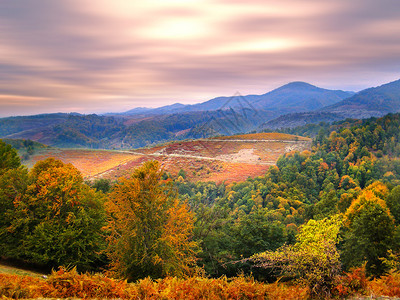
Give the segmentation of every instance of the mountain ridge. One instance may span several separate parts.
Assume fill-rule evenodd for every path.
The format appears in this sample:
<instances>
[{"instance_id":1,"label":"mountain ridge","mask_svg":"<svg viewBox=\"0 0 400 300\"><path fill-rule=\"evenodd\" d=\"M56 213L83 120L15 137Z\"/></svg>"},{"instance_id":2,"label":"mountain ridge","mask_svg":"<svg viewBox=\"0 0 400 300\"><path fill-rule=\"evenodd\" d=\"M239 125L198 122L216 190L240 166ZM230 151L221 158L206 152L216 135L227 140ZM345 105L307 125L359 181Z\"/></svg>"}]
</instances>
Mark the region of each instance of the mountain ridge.
<instances>
[{"instance_id":1,"label":"mountain ridge","mask_svg":"<svg viewBox=\"0 0 400 300\"><path fill-rule=\"evenodd\" d=\"M186 105L177 103L152 109L150 108L136 108L120 114L123 115L153 115L169 113L178 113L198 111L206 111L222 109L237 108L247 106L253 109L260 109L281 112L303 110L310 110L322 107L322 106L335 103L354 94L354 92L338 90L330 90L321 88L302 81L294 81L260 95L250 94L244 96L238 93L230 97L226 96L216 97L200 103ZM284 107L290 106L296 100L296 107L288 109Z\"/></svg>"},{"instance_id":2,"label":"mountain ridge","mask_svg":"<svg viewBox=\"0 0 400 300\"><path fill-rule=\"evenodd\" d=\"M135 108L131 111L139 113L131 115L127 114L102 115L56 114L22 117L4 118L0 119L0 138L29 139L57 147L123 149L142 147L168 141L210 137L220 135L233 135L271 128L294 127L310 123L331 122L347 118L366 118L372 116L381 116L386 113L400 111L400 79L381 86L364 90L356 94L344 91L323 89L304 82L292 82L261 95L248 95L244 96L237 94L231 97L217 97L201 103L190 105L177 103L154 109L140 108Z\"/></svg>"},{"instance_id":3,"label":"mountain ridge","mask_svg":"<svg viewBox=\"0 0 400 300\"><path fill-rule=\"evenodd\" d=\"M259 129L266 129L291 128L311 123L328 122L343 120L347 118L363 119L371 117L380 117L390 113L400 112L400 80L396 80L379 86L366 89L359 92L350 97L331 105L326 106L311 112L302 112L282 115L277 118L270 120L259 126Z\"/></svg>"}]
</instances>

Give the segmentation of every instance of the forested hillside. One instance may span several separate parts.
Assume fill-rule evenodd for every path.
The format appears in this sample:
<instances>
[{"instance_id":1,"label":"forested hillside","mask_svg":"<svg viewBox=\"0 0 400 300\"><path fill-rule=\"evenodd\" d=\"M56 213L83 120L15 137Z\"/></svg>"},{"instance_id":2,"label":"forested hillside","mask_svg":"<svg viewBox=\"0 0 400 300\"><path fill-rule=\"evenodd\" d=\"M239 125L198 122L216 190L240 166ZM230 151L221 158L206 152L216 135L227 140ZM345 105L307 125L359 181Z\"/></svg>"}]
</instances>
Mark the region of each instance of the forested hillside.
<instances>
[{"instance_id":1,"label":"forested hillside","mask_svg":"<svg viewBox=\"0 0 400 300\"><path fill-rule=\"evenodd\" d=\"M0 144L0 202L2 208L0 220L0 245L4 256L52 267L70 264L78 265L78 270L94 270L105 266L113 276L134 280L148 276L154 278L192 274L197 267L213 277L252 273L258 280L273 282L280 276L307 288L310 295L345 296L354 293L366 293L365 275L361 275L364 266L367 276L399 276L400 224L400 114L362 121L348 121L320 128L313 142L313 150L300 152L293 151L282 156L263 176L232 184L196 183L185 181L183 171L179 178L172 177L162 171L156 162L148 162L134 172L130 178L111 183L106 181L96 182L89 187L74 167L51 159L38 163L30 172L21 166L15 151L3 143ZM357 287L352 284L351 276L358 279ZM346 275L353 268L362 268Z\"/></svg>"},{"instance_id":2,"label":"forested hillside","mask_svg":"<svg viewBox=\"0 0 400 300\"><path fill-rule=\"evenodd\" d=\"M204 211L197 221L202 227L206 225L208 230L201 230L198 237L206 250L203 259L207 271L216 275L232 270L233 275L236 271L237 266L227 263L268 249L273 250L285 243L291 243L301 224L311 219L321 219L337 214L345 214L353 202L357 200L366 188L378 181L388 189L381 197L386 198L390 193L391 204L384 205L384 209L393 208L387 218L399 218L396 206L400 200L399 195L400 188L395 188L400 182L400 151L399 138L400 114L395 114L379 119L373 119L362 121L343 122L320 130L314 141L313 151L293 152L282 156L278 161L276 167L271 167L265 176L226 186L218 186L212 183L189 183L179 184L180 195L194 205ZM400 232L393 227L391 232L387 232L389 239ZM354 249L353 255L360 259L361 249ZM365 241L363 252L373 245ZM353 260L349 258L345 267L353 266ZM387 249L399 245L386 245Z\"/></svg>"},{"instance_id":3,"label":"forested hillside","mask_svg":"<svg viewBox=\"0 0 400 300\"><path fill-rule=\"evenodd\" d=\"M248 132L269 117L268 113L256 113L246 108L242 110L236 110L204 112L191 112L142 118L113 116L83 115L64 114L59 118L53 115L45 115L36 117L0 118L0 137L11 139L30 139L51 146L66 148L118 149L137 148L164 142L192 138L200 138L224 134L223 135Z\"/></svg>"}]
</instances>

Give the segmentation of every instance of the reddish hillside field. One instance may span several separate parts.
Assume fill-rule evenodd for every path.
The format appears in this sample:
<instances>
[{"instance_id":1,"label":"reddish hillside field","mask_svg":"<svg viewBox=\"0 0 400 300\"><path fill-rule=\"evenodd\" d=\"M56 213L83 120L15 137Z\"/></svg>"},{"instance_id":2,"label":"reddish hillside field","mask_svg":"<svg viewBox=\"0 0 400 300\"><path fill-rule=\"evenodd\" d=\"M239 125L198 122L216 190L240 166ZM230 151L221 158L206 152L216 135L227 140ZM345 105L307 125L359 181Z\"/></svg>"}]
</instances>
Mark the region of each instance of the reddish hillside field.
<instances>
[{"instance_id":1,"label":"reddish hillside field","mask_svg":"<svg viewBox=\"0 0 400 300\"><path fill-rule=\"evenodd\" d=\"M167 143L162 145L140 149L120 151L106 150L64 149L44 149L32 156L26 164L31 168L36 161L50 157L54 157L66 163L71 163L81 171L85 179L91 180L97 178L117 179L122 176L128 176L132 170L147 160L159 160L166 171L175 176L182 168L186 173L188 179L194 181L237 182L252 177L262 175L270 166L275 164L280 155L295 150L305 150L310 148L311 140L307 138L277 133L260 133L207 139L191 140Z\"/></svg>"}]
</instances>

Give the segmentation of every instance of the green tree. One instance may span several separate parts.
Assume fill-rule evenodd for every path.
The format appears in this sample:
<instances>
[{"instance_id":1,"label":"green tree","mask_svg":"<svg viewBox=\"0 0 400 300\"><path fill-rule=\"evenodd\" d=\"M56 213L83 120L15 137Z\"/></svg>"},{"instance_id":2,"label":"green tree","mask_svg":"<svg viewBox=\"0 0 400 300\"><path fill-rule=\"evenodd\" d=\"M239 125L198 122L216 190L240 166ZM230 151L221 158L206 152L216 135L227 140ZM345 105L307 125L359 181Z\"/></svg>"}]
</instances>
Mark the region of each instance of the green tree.
<instances>
[{"instance_id":1,"label":"green tree","mask_svg":"<svg viewBox=\"0 0 400 300\"><path fill-rule=\"evenodd\" d=\"M15 212L14 201L20 199L26 190L27 182L27 170L21 166L17 151L9 145L0 140L0 252L4 256L10 257L15 255L15 249L20 243L20 237L12 234L13 231L12 222Z\"/></svg>"},{"instance_id":2,"label":"green tree","mask_svg":"<svg viewBox=\"0 0 400 300\"><path fill-rule=\"evenodd\" d=\"M57 267L61 265L75 265L81 270L95 268L100 259L98 252L102 250L104 244L101 232L105 219L102 194L97 193L83 183L83 179L79 171L70 164L64 164L60 161L51 158L38 162L29 173L29 183L24 194L14 200L14 216L11 223L12 233L21 238L19 247L15 250L20 253L16 257L51 267Z\"/></svg>"},{"instance_id":3,"label":"green tree","mask_svg":"<svg viewBox=\"0 0 400 300\"><path fill-rule=\"evenodd\" d=\"M162 173L158 162L151 161L143 164L140 168L136 169L129 179L122 179L114 188L107 203L108 221L107 229L109 236L107 253L111 261L112 269L120 276L132 280L149 276L156 278L168 275L181 275L185 273L190 265L194 263L196 242L191 241L193 226L193 214L189 212L187 205L180 202L171 186L161 181Z\"/></svg>"},{"instance_id":4,"label":"green tree","mask_svg":"<svg viewBox=\"0 0 400 300\"><path fill-rule=\"evenodd\" d=\"M338 209L337 207L338 201L335 189L334 190L333 184L330 183L326 189L326 191L321 192L321 200L317 203L315 204L314 209L314 218L317 219L322 219L322 218L337 214L338 213Z\"/></svg>"},{"instance_id":5,"label":"green tree","mask_svg":"<svg viewBox=\"0 0 400 300\"><path fill-rule=\"evenodd\" d=\"M178 178L180 176L184 179L186 179L186 172L182 169L180 169L177 175Z\"/></svg>"},{"instance_id":6,"label":"green tree","mask_svg":"<svg viewBox=\"0 0 400 300\"><path fill-rule=\"evenodd\" d=\"M16 227L15 221L16 217L16 209L15 204L19 202L24 196L28 182L28 173L26 169L21 167L14 169L9 169L0 176L0 252L2 256L9 257L17 257L20 253L19 248L21 244L21 241L24 236L24 233Z\"/></svg>"},{"instance_id":7,"label":"green tree","mask_svg":"<svg viewBox=\"0 0 400 300\"><path fill-rule=\"evenodd\" d=\"M111 190L112 184L111 186L111 181L108 179L101 178L96 180L90 185L97 191L102 191L103 193L107 193Z\"/></svg>"},{"instance_id":8,"label":"green tree","mask_svg":"<svg viewBox=\"0 0 400 300\"><path fill-rule=\"evenodd\" d=\"M18 155L16 150L14 149L9 145L5 143L0 139L0 175L4 172L9 169L14 169L20 167L21 163L20 164L20 159Z\"/></svg>"},{"instance_id":9,"label":"green tree","mask_svg":"<svg viewBox=\"0 0 400 300\"><path fill-rule=\"evenodd\" d=\"M264 210L260 209L255 209L248 214L240 217L235 223L231 231L229 234L234 250L238 257L248 257L254 254L267 249L270 250L275 250L286 242L286 232L283 225L279 222L269 222L268 217Z\"/></svg>"},{"instance_id":10,"label":"green tree","mask_svg":"<svg viewBox=\"0 0 400 300\"><path fill-rule=\"evenodd\" d=\"M389 208L391 213L394 217L397 225L400 224L400 186L395 186L397 187L394 187L386 199L386 203Z\"/></svg>"}]
</instances>

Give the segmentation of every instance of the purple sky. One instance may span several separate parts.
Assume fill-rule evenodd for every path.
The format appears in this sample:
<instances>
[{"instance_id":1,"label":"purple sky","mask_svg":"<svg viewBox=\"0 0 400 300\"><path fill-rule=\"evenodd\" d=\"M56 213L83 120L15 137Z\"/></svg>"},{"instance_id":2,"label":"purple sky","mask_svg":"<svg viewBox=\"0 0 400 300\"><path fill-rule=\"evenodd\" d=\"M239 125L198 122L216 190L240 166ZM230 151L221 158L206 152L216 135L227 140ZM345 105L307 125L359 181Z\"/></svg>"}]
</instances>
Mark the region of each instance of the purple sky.
<instances>
[{"instance_id":1,"label":"purple sky","mask_svg":"<svg viewBox=\"0 0 400 300\"><path fill-rule=\"evenodd\" d=\"M351 90L355 91L400 79L400 0L279 0L274 1L258 0L169 0L95 0L0 0L0 117L53 112L69 112L92 113L125 111L139 106L156 107L177 102L186 103L200 102L219 96L231 96L237 91L243 94L261 94L292 81L305 81L324 88Z\"/></svg>"}]
</instances>

